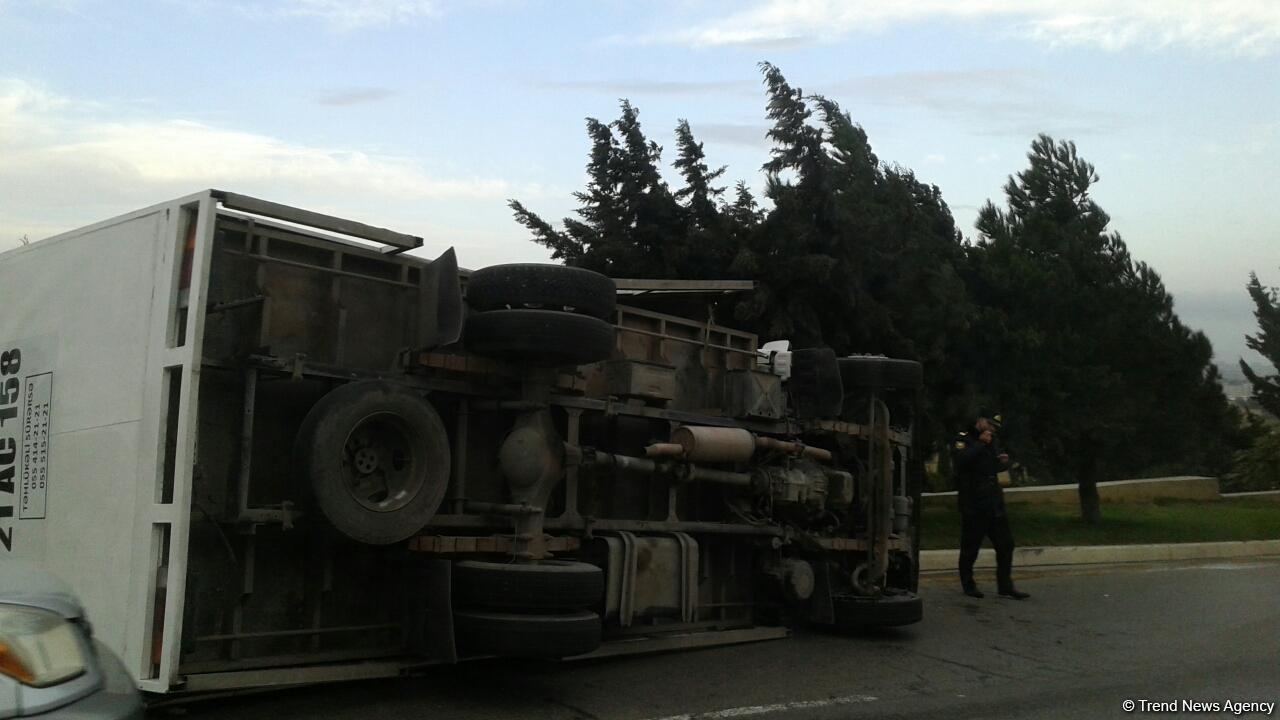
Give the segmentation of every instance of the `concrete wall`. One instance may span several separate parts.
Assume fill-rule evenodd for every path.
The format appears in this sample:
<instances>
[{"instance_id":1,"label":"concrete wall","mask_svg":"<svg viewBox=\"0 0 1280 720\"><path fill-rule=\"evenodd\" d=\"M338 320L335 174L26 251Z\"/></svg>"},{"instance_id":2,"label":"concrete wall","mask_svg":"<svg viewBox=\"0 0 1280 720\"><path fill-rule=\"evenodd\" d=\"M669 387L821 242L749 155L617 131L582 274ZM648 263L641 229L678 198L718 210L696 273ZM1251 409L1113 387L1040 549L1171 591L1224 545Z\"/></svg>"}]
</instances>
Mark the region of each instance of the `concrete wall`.
<instances>
[{"instance_id":1,"label":"concrete wall","mask_svg":"<svg viewBox=\"0 0 1280 720\"><path fill-rule=\"evenodd\" d=\"M1183 476L1163 478L1113 481L1098 483L1099 495L1103 502L1140 502L1164 499L1199 500L1216 500L1220 497L1218 479L1209 477ZM1006 488L1004 492L1006 504L1054 504L1073 505L1079 502L1077 485L1051 485L1013 488ZM956 492L924 493L923 500L926 507L946 506L953 509L956 504Z\"/></svg>"},{"instance_id":2,"label":"concrete wall","mask_svg":"<svg viewBox=\"0 0 1280 720\"><path fill-rule=\"evenodd\" d=\"M1245 492L1224 494L1220 496L1224 500L1232 500L1236 499L1245 500L1266 501L1280 503L1280 490Z\"/></svg>"}]
</instances>

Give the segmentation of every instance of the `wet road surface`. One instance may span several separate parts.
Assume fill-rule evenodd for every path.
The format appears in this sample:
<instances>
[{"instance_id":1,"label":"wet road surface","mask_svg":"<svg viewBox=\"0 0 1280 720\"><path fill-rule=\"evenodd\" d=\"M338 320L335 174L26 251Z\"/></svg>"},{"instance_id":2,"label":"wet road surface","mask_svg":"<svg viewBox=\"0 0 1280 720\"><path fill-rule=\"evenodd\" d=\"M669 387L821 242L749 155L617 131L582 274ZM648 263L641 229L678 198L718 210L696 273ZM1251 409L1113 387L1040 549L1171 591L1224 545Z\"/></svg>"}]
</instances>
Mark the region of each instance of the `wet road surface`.
<instances>
[{"instance_id":1,"label":"wet road surface","mask_svg":"<svg viewBox=\"0 0 1280 720\"><path fill-rule=\"evenodd\" d=\"M206 701L173 710L153 710L155 719L180 714L195 719L285 720L291 718L447 718L465 720L520 718L624 720L757 718L791 720L870 717L979 718L1101 718L1169 714L1141 711L1143 702L1280 702L1280 559L1267 561L1097 569L1039 576L1024 574L1018 585L1034 597L1022 603L989 595L981 601L963 597L950 576L925 579L926 620L908 628L865 635L834 635L802 631L785 640L678 653L563 664L487 661L436 669L422 677L341 684ZM1238 717L1226 709L1187 717ZM1123 701L1134 700L1137 711L1125 713Z\"/></svg>"}]
</instances>

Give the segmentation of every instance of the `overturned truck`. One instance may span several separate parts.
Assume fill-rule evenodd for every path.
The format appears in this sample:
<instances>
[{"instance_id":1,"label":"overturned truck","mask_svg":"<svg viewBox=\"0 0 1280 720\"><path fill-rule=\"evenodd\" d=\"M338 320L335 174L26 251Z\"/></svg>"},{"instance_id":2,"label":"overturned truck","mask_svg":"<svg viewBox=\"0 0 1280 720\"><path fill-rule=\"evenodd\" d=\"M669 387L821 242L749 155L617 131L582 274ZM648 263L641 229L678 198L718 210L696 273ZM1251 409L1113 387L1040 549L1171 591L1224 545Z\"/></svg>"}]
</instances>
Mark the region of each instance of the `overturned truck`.
<instances>
[{"instance_id":1,"label":"overturned truck","mask_svg":"<svg viewBox=\"0 0 1280 720\"><path fill-rule=\"evenodd\" d=\"M99 638L121 654L145 691L195 692L387 675L471 657L579 658L780 638L792 623L858 628L910 624L922 618L916 589L919 470L910 428L922 372L916 362L758 344L755 335L645 307L645 294L673 289L723 291L734 283L617 282L589 271L550 265L508 265L460 272L451 250L432 262L402 254L422 239L227 192L210 190L0 254L0 351L5 352L0 443L15 482L0 487L0 555L35 560L69 581L82 596Z\"/></svg>"}]
</instances>

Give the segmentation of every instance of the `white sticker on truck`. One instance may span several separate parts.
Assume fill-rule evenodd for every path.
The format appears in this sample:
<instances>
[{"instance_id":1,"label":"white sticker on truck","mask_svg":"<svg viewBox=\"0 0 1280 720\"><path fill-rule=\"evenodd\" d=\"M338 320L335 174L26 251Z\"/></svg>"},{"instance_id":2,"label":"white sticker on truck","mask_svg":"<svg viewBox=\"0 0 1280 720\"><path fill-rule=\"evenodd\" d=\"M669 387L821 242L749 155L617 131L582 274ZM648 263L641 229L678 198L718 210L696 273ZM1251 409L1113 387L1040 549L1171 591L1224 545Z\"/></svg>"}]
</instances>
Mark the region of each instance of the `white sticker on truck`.
<instances>
[{"instance_id":1,"label":"white sticker on truck","mask_svg":"<svg viewBox=\"0 0 1280 720\"><path fill-rule=\"evenodd\" d=\"M49 476L53 374L47 363L46 343L37 340L0 343L0 550L11 552L14 546L15 520L42 519L46 517Z\"/></svg>"},{"instance_id":2,"label":"white sticker on truck","mask_svg":"<svg viewBox=\"0 0 1280 720\"><path fill-rule=\"evenodd\" d=\"M50 415L52 392L52 371L28 377L24 382L23 402L22 449L19 497L19 519L43 519L45 515L48 481Z\"/></svg>"}]
</instances>

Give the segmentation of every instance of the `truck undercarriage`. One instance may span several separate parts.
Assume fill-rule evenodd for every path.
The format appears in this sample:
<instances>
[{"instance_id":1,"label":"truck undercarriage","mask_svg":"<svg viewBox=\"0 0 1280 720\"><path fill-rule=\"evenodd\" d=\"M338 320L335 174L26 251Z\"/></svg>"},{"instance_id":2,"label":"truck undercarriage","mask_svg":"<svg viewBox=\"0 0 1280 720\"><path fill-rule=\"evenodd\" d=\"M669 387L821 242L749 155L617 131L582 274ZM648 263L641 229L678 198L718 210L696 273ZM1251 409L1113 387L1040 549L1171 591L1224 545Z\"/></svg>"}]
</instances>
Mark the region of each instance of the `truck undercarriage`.
<instances>
[{"instance_id":1,"label":"truck undercarriage","mask_svg":"<svg viewBox=\"0 0 1280 720\"><path fill-rule=\"evenodd\" d=\"M842 387L839 363L829 351L795 351L786 383L748 333L618 303L611 283L601 290L588 272L543 266L498 266L465 278L468 312L460 342L417 350L416 328L440 296L454 271L449 256L430 264L336 245L228 215L215 236L205 334L201 435L181 671L191 676L306 662L411 654L435 663L486 655L573 657L778 637L794 621L843 626L904 624L919 619L913 538L910 430L893 423L884 399L889 386ZM887 358L853 358L853 373L867 375ZM592 331L608 326L603 346ZM903 383L908 398L919 382Z\"/></svg>"},{"instance_id":2,"label":"truck undercarriage","mask_svg":"<svg viewBox=\"0 0 1280 720\"><path fill-rule=\"evenodd\" d=\"M662 281L614 281L582 269L516 264L460 272L451 250L432 262L401 254L421 241L377 228L211 190L163 211L173 256L158 259L157 302L173 297L158 396L155 492L141 510L138 537L147 537L143 628L123 649L147 690L200 692L387 675L473 657L581 658L778 638L794 623L847 627L902 625L920 620L916 537L920 463L912 448L912 420L922 379L918 363L875 356L836 357L830 349L760 348L753 334L649 309L628 292L662 289Z\"/></svg>"}]
</instances>

